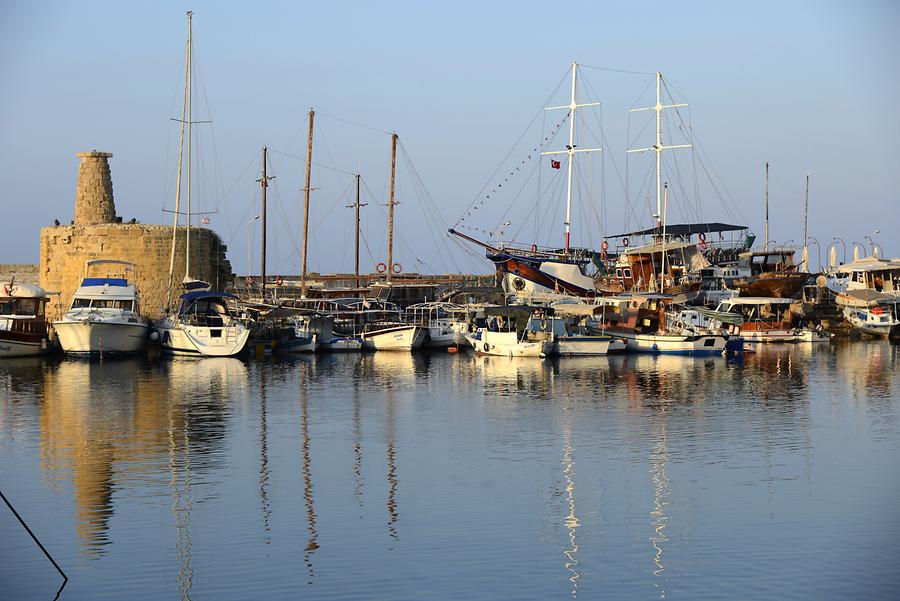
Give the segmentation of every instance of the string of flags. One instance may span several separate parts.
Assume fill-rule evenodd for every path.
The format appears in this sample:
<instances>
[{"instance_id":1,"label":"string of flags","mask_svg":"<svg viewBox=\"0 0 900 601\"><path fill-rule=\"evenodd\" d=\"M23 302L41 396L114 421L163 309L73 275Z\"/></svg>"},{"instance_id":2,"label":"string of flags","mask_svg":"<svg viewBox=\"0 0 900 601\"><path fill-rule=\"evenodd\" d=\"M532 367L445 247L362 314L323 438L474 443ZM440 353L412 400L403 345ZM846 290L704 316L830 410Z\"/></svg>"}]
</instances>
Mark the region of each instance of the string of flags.
<instances>
[{"instance_id":1,"label":"string of flags","mask_svg":"<svg viewBox=\"0 0 900 601\"><path fill-rule=\"evenodd\" d=\"M508 183L513 176L522 169L523 166L535 156L540 157L540 152L546 147L547 143L555 137L561 127L567 121L572 111L568 111L565 115L543 139L539 144L532 148L531 153L503 178L503 182ZM471 216L473 211L477 211L486 201L490 199L492 194L496 195L502 191L503 183L498 183L485 197L474 203L458 221L456 226L490 235L491 231L468 225L464 223L467 217ZM561 162L551 159L551 168L556 169L561 169Z\"/></svg>"}]
</instances>

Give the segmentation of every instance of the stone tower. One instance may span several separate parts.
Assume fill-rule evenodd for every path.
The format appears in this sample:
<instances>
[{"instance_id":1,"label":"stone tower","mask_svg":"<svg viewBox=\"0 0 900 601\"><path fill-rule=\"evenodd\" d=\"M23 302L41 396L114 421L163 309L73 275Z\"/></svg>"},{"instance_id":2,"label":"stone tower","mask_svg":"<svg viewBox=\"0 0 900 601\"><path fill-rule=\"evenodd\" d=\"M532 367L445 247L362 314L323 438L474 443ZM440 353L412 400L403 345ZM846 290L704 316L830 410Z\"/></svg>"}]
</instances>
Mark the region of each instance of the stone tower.
<instances>
[{"instance_id":1,"label":"stone tower","mask_svg":"<svg viewBox=\"0 0 900 601\"><path fill-rule=\"evenodd\" d=\"M75 211L75 225L89 225L111 223L116 223L116 214L110 170L107 158L113 157L112 153L92 151L76 153L81 160L78 176Z\"/></svg>"}]
</instances>

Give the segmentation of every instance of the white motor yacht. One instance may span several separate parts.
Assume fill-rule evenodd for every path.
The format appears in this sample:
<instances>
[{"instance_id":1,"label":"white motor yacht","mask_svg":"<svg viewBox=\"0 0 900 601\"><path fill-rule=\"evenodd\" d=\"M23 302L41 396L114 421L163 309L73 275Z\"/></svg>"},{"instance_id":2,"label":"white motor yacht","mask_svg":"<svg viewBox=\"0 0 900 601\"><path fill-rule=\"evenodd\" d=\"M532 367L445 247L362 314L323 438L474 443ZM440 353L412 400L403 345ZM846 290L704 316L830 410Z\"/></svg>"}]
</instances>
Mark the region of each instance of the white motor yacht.
<instances>
[{"instance_id":1,"label":"white motor yacht","mask_svg":"<svg viewBox=\"0 0 900 601\"><path fill-rule=\"evenodd\" d=\"M52 324L63 351L70 354L120 354L140 352L146 348L151 332L150 321L141 316L139 309L139 295L136 286L127 279L127 274L134 271L134 265L128 262L115 260L94 260L86 262L85 276L74 295L70 309L60 319ZM125 277L87 277L90 268L100 264L107 265L112 264L125 266Z\"/></svg>"}]
</instances>

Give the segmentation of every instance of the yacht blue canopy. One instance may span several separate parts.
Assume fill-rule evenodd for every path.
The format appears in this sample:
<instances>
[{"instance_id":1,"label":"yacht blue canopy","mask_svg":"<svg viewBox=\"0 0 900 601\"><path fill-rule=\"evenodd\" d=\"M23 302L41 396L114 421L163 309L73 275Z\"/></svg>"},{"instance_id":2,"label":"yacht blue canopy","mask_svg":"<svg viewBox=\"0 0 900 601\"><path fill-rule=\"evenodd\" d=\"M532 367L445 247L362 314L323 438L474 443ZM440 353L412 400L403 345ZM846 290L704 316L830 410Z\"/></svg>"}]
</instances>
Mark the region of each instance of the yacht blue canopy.
<instances>
[{"instance_id":1,"label":"yacht blue canopy","mask_svg":"<svg viewBox=\"0 0 900 601\"><path fill-rule=\"evenodd\" d=\"M225 292L199 291L195 291L191 292L187 292L179 297L184 301L191 301L203 298L228 298L239 299L239 297L233 294Z\"/></svg>"},{"instance_id":2,"label":"yacht blue canopy","mask_svg":"<svg viewBox=\"0 0 900 601\"><path fill-rule=\"evenodd\" d=\"M102 286L106 285L113 286L119 286L124 287L128 285L127 280L123 278L111 278L91 277L87 277L82 279L82 286Z\"/></svg>"}]
</instances>

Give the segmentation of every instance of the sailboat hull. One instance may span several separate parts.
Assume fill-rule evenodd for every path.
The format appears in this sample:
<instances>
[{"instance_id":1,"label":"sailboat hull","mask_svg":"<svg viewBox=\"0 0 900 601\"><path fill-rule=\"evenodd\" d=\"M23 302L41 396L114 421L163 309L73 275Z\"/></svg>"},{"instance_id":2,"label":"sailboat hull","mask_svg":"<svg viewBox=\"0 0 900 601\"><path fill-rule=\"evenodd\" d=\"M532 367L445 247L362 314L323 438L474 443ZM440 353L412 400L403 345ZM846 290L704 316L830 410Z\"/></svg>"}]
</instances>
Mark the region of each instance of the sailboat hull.
<instances>
[{"instance_id":1,"label":"sailboat hull","mask_svg":"<svg viewBox=\"0 0 900 601\"><path fill-rule=\"evenodd\" d=\"M178 355L209 356L221 357L234 356L242 352L249 338L250 330L241 324L237 324L216 328L168 323L164 321L158 327L163 352Z\"/></svg>"}]
</instances>

